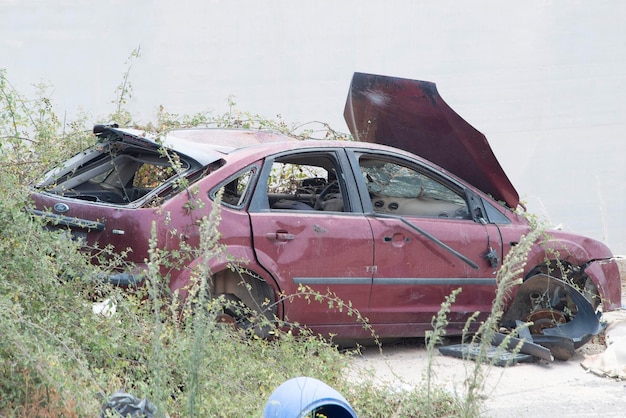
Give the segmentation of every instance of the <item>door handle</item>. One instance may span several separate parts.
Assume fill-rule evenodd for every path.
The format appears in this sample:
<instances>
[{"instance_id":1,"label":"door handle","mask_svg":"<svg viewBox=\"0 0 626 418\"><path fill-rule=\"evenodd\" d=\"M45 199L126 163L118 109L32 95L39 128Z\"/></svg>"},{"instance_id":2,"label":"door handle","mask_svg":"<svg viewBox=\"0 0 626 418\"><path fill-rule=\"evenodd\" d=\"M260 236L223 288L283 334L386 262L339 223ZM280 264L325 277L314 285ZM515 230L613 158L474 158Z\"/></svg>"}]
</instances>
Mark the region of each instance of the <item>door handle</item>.
<instances>
[{"instance_id":1,"label":"door handle","mask_svg":"<svg viewBox=\"0 0 626 418\"><path fill-rule=\"evenodd\" d=\"M284 231L280 230L275 232L266 233L266 238L272 241L284 242L288 241L293 240L295 239L295 235L287 232L288 231Z\"/></svg>"},{"instance_id":2,"label":"door handle","mask_svg":"<svg viewBox=\"0 0 626 418\"><path fill-rule=\"evenodd\" d=\"M404 234L397 233L392 236L384 236L382 240L386 243L393 243L391 244L398 247L410 242L410 238L403 235Z\"/></svg>"}]
</instances>

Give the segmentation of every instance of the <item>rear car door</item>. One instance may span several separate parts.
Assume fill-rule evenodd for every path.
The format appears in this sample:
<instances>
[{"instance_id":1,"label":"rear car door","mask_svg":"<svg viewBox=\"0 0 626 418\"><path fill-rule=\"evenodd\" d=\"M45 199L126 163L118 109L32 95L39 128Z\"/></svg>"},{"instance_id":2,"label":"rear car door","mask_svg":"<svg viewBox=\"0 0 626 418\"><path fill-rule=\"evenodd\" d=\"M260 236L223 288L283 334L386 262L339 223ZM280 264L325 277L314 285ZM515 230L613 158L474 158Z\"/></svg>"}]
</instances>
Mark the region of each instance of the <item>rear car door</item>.
<instances>
[{"instance_id":1,"label":"rear car door","mask_svg":"<svg viewBox=\"0 0 626 418\"><path fill-rule=\"evenodd\" d=\"M307 325L318 331L332 332L342 325L342 335L351 335L347 328L352 328L356 334L362 331L362 325L349 315L347 307L339 308L339 300L367 314L372 278L373 248L370 224L363 214L354 187L347 187L354 182L351 172L343 171L348 165L344 150L330 150L294 151L266 159L249 210L257 259L276 279L283 293L285 319ZM311 291L324 296L321 300L310 294Z\"/></svg>"}]
</instances>

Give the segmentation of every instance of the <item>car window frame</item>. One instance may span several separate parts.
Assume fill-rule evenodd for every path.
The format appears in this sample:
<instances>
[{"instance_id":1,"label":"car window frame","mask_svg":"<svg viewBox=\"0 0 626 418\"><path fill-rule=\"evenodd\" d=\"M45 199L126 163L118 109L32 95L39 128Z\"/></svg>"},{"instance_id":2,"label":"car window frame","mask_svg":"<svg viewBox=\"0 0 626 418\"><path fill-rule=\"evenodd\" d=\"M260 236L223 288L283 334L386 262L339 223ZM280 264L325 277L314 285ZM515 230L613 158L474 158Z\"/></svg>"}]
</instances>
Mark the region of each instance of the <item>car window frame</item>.
<instances>
[{"instance_id":1,"label":"car window frame","mask_svg":"<svg viewBox=\"0 0 626 418\"><path fill-rule=\"evenodd\" d=\"M502 212L501 208L507 211L511 211L502 205L496 205L494 201L489 200L481 196L481 200L485 209L485 215L488 219L489 223L500 225L508 225L512 223L511 219L510 219Z\"/></svg>"},{"instance_id":2,"label":"car window frame","mask_svg":"<svg viewBox=\"0 0 626 418\"><path fill-rule=\"evenodd\" d=\"M289 210L275 209L270 208L266 188L273 164L279 160L292 156L308 154L328 154L329 158L333 158L336 165L336 176L340 186L342 195L347 200L344 203L344 211L340 212L330 211L306 210L301 211L308 214L314 214L327 215L331 213L335 215L348 214L363 213L363 208L361 202L360 197L355 188L356 184L352 167L348 160L345 149L341 148L325 147L318 148L310 148L285 151L271 155L265 157L256 182L255 189L248 210L250 212L275 212L280 213Z\"/></svg>"},{"instance_id":3,"label":"car window frame","mask_svg":"<svg viewBox=\"0 0 626 418\"><path fill-rule=\"evenodd\" d=\"M466 206L471 215L471 206L466 193L468 187L452 178L447 176L443 172L439 172L436 168L417 160L404 155L383 150L376 150L360 148L348 148L348 159L351 165L357 188L359 192L360 200L365 212L370 213L375 213L370 197L370 193L365 182L362 178L359 160L363 155L369 156L400 165L403 165L418 172L434 181L443 185L451 190L465 201ZM471 221L478 222L473 216L471 218L465 219L457 219L463 221ZM414 216L417 218L427 218L429 217Z\"/></svg>"},{"instance_id":4,"label":"car window frame","mask_svg":"<svg viewBox=\"0 0 626 418\"><path fill-rule=\"evenodd\" d=\"M208 194L210 200L215 202L218 191L225 187L230 183L244 174L249 171L253 171L253 173L244 192L242 193L242 197L237 205L234 205L221 200L221 205L230 208L238 210L244 210L251 200L255 192L256 185L259 178L259 173L261 170L260 162L256 162L239 170L228 177L210 190Z\"/></svg>"},{"instance_id":5,"label":"car window frame","mask_svg":"<svg viewBox=\"0 0 626 418\"><path fill-rule=\"evenodd\" d=\"M156 149L115 141L106 141L95 144L76 154L59 166L49 170L34 187L41 193L73 199L77 196L88 195L79 189L76 195L66 195L67 191L93 180L95 185L106 185L113 189L119 189L128 202L91 201L94 204L122 208L154 207L156 202L160 205L177 195L182 188L176 183L182 179L191 179L188 185L195 183L200 178L195 175L203 169L196 160L166 147ZM137 187L134 182L141 165L149 164L156 167L169 167L173 169L173 173L167 178L160 181L153 187ZM124 177L119 175L119 170L124 164L115 165L118 160L122 161L126 160L135 161L137 165L136 169L128 171ZM162 155L161 150L176 156L184 167L181 171L177 171L175 166L170 159ZM145 193L133 198L127 191L146 189ZM77 179L81 179L79 183L72 185Z\"/></svg>"}]
</instances>

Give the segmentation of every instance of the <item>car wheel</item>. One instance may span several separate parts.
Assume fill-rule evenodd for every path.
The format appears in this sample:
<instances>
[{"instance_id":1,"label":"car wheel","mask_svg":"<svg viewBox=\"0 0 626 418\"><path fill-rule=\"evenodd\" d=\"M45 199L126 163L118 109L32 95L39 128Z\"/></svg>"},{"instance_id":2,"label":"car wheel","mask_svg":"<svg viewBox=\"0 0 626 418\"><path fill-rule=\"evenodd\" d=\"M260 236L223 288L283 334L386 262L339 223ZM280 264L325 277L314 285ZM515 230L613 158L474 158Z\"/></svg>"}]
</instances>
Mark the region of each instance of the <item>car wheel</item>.
<instances>
[{"instance_id":1,"label":"car wheel","mask_svg":"<svg viewBox=\"0 0 626 418\"><path fill-rule=\"evenodd\" d=\"M223 294L218 296L218 299L220 303L222 313L218 315L217 322L230 325L237 329L242 329L247 330L251 327L250 309L242 302L240 298L233 294Z\"/></svg>"}]
</instances>

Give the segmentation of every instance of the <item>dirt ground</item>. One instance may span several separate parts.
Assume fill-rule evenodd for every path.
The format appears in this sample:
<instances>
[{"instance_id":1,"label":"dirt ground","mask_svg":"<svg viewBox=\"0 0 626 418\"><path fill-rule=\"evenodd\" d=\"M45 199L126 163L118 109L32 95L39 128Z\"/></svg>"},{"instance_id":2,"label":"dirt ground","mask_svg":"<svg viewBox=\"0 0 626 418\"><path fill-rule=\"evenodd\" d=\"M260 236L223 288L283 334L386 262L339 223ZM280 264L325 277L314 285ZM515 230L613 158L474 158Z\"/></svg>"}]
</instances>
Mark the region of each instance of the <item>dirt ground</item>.
<instances>
[{"instance_id":1,"label":"dirt ground","mask_svg":"<svg viewBox=\"0 0 626 418\"><path fill-rule=\"evenodd\" d=\"M493 366L489 369L485 394L483 416L495 418L526 417L626 417L626 381L601 376L587 371L580 364L587 357L607 350L601 335L579 349L574 357L567 361L548 362L544 360L538 360L531 363L520 363L505 368ZM361 372L368 371L378 383L392 385L400 390L422 384L427 360L427 355L422 339L398 341L383 345L382 355L376 347L366 347L360 356L354 358L351 371L357 379ZM473 362L442 355L437 352L434 359L435 383L444 387L452 393L462 393L464 380L472 374ZM623 302L626 302L626 260L622 262L622 276ZM449 343L459 343L452 339Z\"/></svg>"},{"instance_id":2,"label":"dirt ground","mask_svg":"<svg viewBox=\"0 0 626 418\"><path fill-rule=\"evenodd\" d=\"M522 363L504 368L495 366L489 369L486 387L483 416L496 418L513 417L622 417L626 416L626 382L598 376L584 370L580 364L586 353L594 353L605 348L601 345L590 343L580 349L573 358L565 362L559 361L549 362L542 360L531 363ZM353 372L368 370L374 371L374 379L381 383L389 384L399 389L408 388L422 384L427 358L427 354L422 342L413 341L384 346L382 355L375 347L366 348L362 355L353 360ZM444 387L452 393L461 393L463 389L463 381L470 375L474 366L473 362L437 354L435 358L435 378L434 383Z\"/></svg>"}]
</instances>

